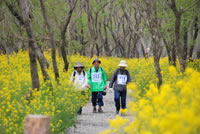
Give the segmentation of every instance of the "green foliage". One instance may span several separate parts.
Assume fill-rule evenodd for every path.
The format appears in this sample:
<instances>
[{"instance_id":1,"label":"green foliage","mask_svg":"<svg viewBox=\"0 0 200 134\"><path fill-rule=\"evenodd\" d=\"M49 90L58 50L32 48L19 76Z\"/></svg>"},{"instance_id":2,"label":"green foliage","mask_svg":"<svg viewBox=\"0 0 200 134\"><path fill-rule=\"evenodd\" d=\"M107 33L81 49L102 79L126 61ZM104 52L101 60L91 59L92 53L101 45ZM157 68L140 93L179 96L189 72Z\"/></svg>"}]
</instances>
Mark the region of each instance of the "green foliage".
<instances>
[{"instance_id":1,"label":"green foliage","mask_svg":"<svg viewBox=\"0 0 200 134\"><path fill-rule=\"evenodd\" d=\"M80 50L82 47L82 45L80 44L81 43L76 40L72 40L71 43L70 51L69 52L73 52L73 50L76 51ZM70 53L72 54L74 53Z\"/></svg>"},{"instance_id":2,"label":"green foliage","mask_svg":"<svg viewBox=\"0 0 200 134\"><path fill-rule=\"evenodd\" d=\"M84 11L78 20L77 19L76 25L78 32L77 30L78 35L82 36L86 36L88 32L88 27L87 29L88 24L87 20L87 16L85 12ZM82 35L81 30L83 30L83 34Z\"/></svg>"}]
</instances>

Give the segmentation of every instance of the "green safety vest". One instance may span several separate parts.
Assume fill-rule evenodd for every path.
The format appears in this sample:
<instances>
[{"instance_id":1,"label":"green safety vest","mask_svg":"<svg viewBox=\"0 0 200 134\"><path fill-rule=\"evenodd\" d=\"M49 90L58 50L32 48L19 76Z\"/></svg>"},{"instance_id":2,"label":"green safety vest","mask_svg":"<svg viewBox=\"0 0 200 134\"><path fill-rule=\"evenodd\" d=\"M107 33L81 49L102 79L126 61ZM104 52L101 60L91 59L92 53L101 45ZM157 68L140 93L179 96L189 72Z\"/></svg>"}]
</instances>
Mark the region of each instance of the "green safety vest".
<instances>
[{"instance_id":1,"label":"green safety vest","mask_svg":"<svg viewBox=\"0 0 200 134\"><path fill-rule=\"evenodd\" d=\"M104 87L107 85L107 81L106 74L103 68L99 67L98 72L96 72L94 65L93 67L89 69L87 73L88 83L89 84L91 85L91 89L89 89L93 92L104 91Z\"/></svg>"}]
</instances>

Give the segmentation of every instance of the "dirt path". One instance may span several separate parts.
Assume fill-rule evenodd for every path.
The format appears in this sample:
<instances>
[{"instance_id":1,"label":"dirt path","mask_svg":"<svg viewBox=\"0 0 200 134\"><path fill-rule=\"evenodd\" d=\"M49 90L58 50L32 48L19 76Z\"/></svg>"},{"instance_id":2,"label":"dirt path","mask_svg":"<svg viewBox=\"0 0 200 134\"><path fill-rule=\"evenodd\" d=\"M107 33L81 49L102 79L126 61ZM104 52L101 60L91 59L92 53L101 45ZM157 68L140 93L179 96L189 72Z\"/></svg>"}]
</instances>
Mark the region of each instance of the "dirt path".
<instances>
[{"instance_id":1,"label":"dirt path","mask_svg":"<svg viewBox=\"0 0 200 134\"><path fill-rule=\"evenodd\" d=\"M68 134L98 134L102 131L108 128L109 126L108 119L114 119L116 116L115 112L114 97L113 93L115 93L111 90L108 90L107 95L103 97L104 102L103 113L92 113L93 108L90 100L87 106L83 107L82 115L78 116L78 120L76 126L71 128L67 133ZM126 99L128 100L127 103L129 100L129 98Z\"/></svg>"}]
</instances>

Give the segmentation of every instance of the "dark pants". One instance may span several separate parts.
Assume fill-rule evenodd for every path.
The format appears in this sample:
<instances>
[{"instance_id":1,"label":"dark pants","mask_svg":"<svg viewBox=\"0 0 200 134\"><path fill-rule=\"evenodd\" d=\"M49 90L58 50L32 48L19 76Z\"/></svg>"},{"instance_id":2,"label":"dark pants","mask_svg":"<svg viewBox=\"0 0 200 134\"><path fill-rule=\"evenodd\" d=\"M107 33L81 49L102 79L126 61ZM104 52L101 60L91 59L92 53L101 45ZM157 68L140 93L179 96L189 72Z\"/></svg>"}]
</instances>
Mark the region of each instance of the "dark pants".
<instances>
[{"instance_id":1,"label":"dark pants","mask_svg":"<svg viewBox=\"0 0 200 134\"><path fill-rule=\"evenodd\" d=\"M122 91L120 91L114 90L114 98L116 109L118 112L120 109L120 98L121 100L121 108L125 109L126 107L126 99L127 91L126 90Z\"/></svg>"},{"instance_id":2,"label":"dark pants","mask_svg":"<svg viewBox=\"0 0 200 134\"><path fill-rule=\"evenodd\" d=\"M95 106L97 105L97 102L99 106L103 106L104 105L103 100L103 91L98 91L100 92L92 92L92 105Z\"/></svg>"}]
</instances>

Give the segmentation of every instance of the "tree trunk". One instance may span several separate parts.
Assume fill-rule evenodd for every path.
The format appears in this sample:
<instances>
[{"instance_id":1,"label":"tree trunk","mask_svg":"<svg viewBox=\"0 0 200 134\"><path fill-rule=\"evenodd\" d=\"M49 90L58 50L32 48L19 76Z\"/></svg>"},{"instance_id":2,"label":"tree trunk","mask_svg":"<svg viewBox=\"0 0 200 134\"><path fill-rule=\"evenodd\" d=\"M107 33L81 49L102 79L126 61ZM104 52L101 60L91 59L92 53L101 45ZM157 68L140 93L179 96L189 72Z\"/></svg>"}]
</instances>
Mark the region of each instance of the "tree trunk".
<instances>
[{"instance_id":1,"label":"tree trunk","mask_svg":"<svg viewBox=\"0 0 200 134\"><path fill-rule=\"evenodd\" d=\"M95 43L96 51L96 55L99 56L100 56L100 50L97 43Z\"/></svg>"},{"instance_id":2,"label":"tree trunk","mask_svg":"<svg viewBox=\"0 0 200 134\"><path fill-rule=\"evenodd\" d=\"M166 50L167 52L169 65L172 65L172 57L171 52L172 52L170 47L168 43L164 37L163 36L163 41L166 48Z\"/></svg>"},{"instance_id":3,"label":"tree trunk","mask_svg":"<svg viewBox=\"0 0 200 134\"><path fill-rule=\"evenodd\" d=\"M31 71L32 85L32 89L36 89L39 90L40 83L39 79L37 66L36 55L35 50L36 52L34 37L33 29L32 28L31 19L29 15L28 2L29 1L22 0L18 0L20 9L21 9L21 16L22 20L17 19L20 21L23 21L24 26L26 30L29 40L29 53L30 65Z\"/></svg>"},{"instance_id":4,"label":"tree trunk","mask_svg":"<svg viewBox=\"0 0 200 134\"><path fill-rule=\"evenodd\" d=\"M198 51L197 54L197 59L200 59L200 51Z\"/></svg>"},{"instance_id":5,"label":"tree trunk","mask_svg":"<svg viewBox=\"0 0 200 134\"><path fill-rule=\"evenodd\" d=\"M140 55L139 54L138 48L136 43L135 53L136 55L137 60L138 58L139 60Z\"/></svg>"},{"instance_id":6,"label":"tree trunk","mask_svg":"<svg viewBox=\"0 0 200 134\"><path fill-rule=\"evenodd\" d=\"M89 0L86 0L86 10L88 25L88 30L90 35L91 41L92 46L93 44L92 48L92 52L93 50L94 46L96 49L97 55L98 57L99 53L97 42L96 43L97 37L97 30L94 29L97 29L97 24L98 16L97 12L95 15L97 16L94 17L92 16L90 6ZM94 52L91 53L91 57L92 57Z\"/></svg>"},{"instance_id":7,"label":"tree trunk","mask_svg":"<svg viewBox=\"0 0 200 134\"><path fill-rule=\"evenodd\" d=\"M139 53L137 49L138 49L137 46L138 41L138 37L135 33L133 36L131 32L131 34L133 43L132 53L132 57L137 58L139 58Z\"/></svg>"},{"instance_id":8,"label":"tree trunk","mask_svg":"<svg viewBox=\"0 0 200 134\"><path fill-rule=\"evenodd\" d=\"M41 69L45 83L48 79L50 82L50 77L47 70L48 69L47 65L47 61L44 55L41 51L36 45L36 42L35 45L35 52L38 60L40 64ZM49 85L52 86L52 84Z\"/></svg>"},{"instance_id":9,"label":"tree trunk","mask_svg":"<svg viewBox=\"0 0 200 134\"><path fill-rule=\"evenodd\" d=\"M184 72L186 67L186 61L184 59L184 50L181 44L180 39L180 32L181 18L181 14L177 14L176 19L175 26L175 30L176 44L176 50L178 55L180 66L181 73L182 72Z\"/></svg>"},{"instance_id":10,"label":"tree trunk","mask_svg":"<svg viewBox=\"0 0 200 134\"><path fill-rule=\"evenodd\" d=\"M69 63L67 59L67 54L65 49L66 43L64 40L66 40L62 38L62 42L63 41L61 45L61 51L63 60L65 65L64 64L64 69L67 73L68 69Z\"/></svg>"},{"instance_id":11,"label":"tree trunk","mask_svg":"<svg viewBox=\"0 0 200 134\"><path fill-rule=\"evenodd\" d=\"M128 47L127 58L130 58L131 45L131 39L132 41L131 35L131 33L129 39L128 43Z\"/></svg>"},{"instance_id":12,"label":"tree trunk","mask_svg":"<svg viewBox=\"0 0 200 134\"><path fill-rule=\"evenodd\" d=\"M159 61L161 56L162 48L160 44L161 38L160 30L160 26L159 21L157 17L157 9L156 0L152 0L151 2L148 0L146 0L147 16L149 22L149 26L152 38L153 55L154 59L154 66L156 70L156 75L158 79L158 81L157 85L159 89L162 83L162 77ZM154 11L151 10L153 9Z\"/></svg>"},{"instance_id":13,"label":"tree trunk","mask_svg":"<svg viewBox=\"0 0 200 134\"><path fill-rule=\"evenodd\" d=\"M26 31L29 39L29 55L30 65L31 71L32 85L32 89L36 89L39 90L40 84L38 73L37 65L36 56L34 50L34 46L33 48L34 44L34 41L32 40L33 38L32 28L31 25L27 25L29 26L24 26L26 27Z\"/></svg>"},{"instance_id":14,"label":"tree trunk","mask_svg":"<svg viewBox=\"0 0 200 134\"><path fill-rule=\"evenodd\" d=\"M58 82L59 74L59 72L57 67L56 56L56 46L55 42L54 35L52 28L50 24L50 22L46 13L46 10L43 0L40 0L40 3L44 19L47 26L50 38L52 50L52 61L54 70L55 78Z\"/></svg>"},{"instance_id":15,"label":"tree trunk","mask_svg":"<svg viewBox=\"0 0 200 134\"><path fill-rule=\"evenodd\" d=\"M19 7L21 11L21 15L17 12L13 6L14 5L12 5L8 3L6 4L8 7L13 16L14 16L17 18L21 25L23 25L26 30L29 40L29 55L31 70L32 83L32 87L33 89L37 88L39 91L39 79L38 75L37 66L36 58L39 60L42 72L43 72L44 80L49 79L50 79L47 70L47 62L44 56L39 48L36 43L34 37L35 39L34 34L32 26L32 17L29 12L29 1L23 0L18 0Z\"/></svg>"},{"instance_id":16,"label":"tree trunk","mask_svg":"<svg viewBox=\"0 0 200 134\"><path fill-rule=\"evenodd\" d=\"M153 52L154 62L154 66L156 70L156 75L158 79L157 85L159 89L162 84L162 77L160 65L159 63L161 55L161 47L159 45L159 41L160 39L158 34L157 36L159 37L155 38L154 39L154 35L152 32L152 37L153 35L152 40Z\"/></svg>"},{"instance_id":17,"label":"tree trunk","mask_svg":"<svg viewBox=\"0 0 200 134\"><path fill-rule=\"evenodd\" d=\"M158 82L157 85L159 89L162 83L162 78L160 66L159 61L160 59L154 56L154 66L156 70L156 75L158 79Z\"/></svg>"},{"instance_id":18,"label":"tree trunk","mask_svg":"<svg viewBox=\"0 0 200 134\"><path fill-rule=\"evenodd\" d=\"M72 14L75 8L76 4L77 1L75 0L75 2L69 1L70 9L67 14L65 23L64 24L63 29L61 31L61 40L62 38L61 49L62 57L65 65L64 66L64 70L67 72L68 71L69 63L67 59L67 54L65 48L66 47L68 47L68 41L66 41L66 34L67 28L70 22Z\"/></svg>"},{"instance_id":19,"label":"tree trunk","mask_svg":"<svg viewBox=\"0 0 200 134\"><path fill-rule=\"evenodd\" d=\"M188 31L187 27L184 27L184 38L183 36L184 44L184 51L183 49L184 53L183 57L185 61L187 60L187 56L188 44Z\"/></svg>"},{"instance_id":20,"label":"tree trunk","mask_svg":"<svg viewBox=\"0 0 200 134\"><path fill-rule=\"evenodd\" d=\"M104 15L104 21L103 25L105 36L104 46L106 54L106 56L111 56L111 52L108 42L108 35L106 25L106 18Z\"/></svg>"},{"instance_id":21,"label":"tree trunk","mask_svg":"<svg viewBox=\"0 0 200 134\"><path fill-rule=\"evenodd\" d=\"M50 132L50 130L51 118L47 116L39 115L29 115L25 117L27 118L26 119L24 129L24 134L49 134Z\"/></svg>"},{"instance_id":22,"label":"tree trunk","mask_svg":"<svg viewBox=\"0 0 200 134\"><path fill-rule=\"evenodd\" d=\"M118 48L120 52L122 57L123 57L127 56L125 54L125 50L122 45L121 42L117 37L117 36L111 27L108 26L108 28L110 31L115 44L117 46L116 49Z\"/></svg>"},{"instance_id":23,"label":"tree trunk","mask_svg":"<svg viewBox=\"0 0 200 134\"><path fill-rule=\"evenodd\" d=\"M175 39L176 37L175 41L177 54L179 59L180 67L181 72L184 72L186 67L186 60L184 60L184 49L181 43L180 38L180 31L181 21L182 13L182 9L180 9L180 11L177 9L176 2L175 0L171 0L171 2L170 2L167 0L165 0L168 5L172 10L176 18L175 21Z\"/></svg>"},{"instance_id":24,"label":"tree trunk","mask_svg":"<svg viewBox=\"0 0 200 134\"><path fill-rule=\"evenodd\" d=\"M172 57L172 65L175 66L176 66L176 58L177 60L176 51L176 47L174 43L172 45L172 55L171 53Z\"/></svg>"},{"instance_id":25,"label":"tree trunk","mask_svg":"<svg viewBox=\"0 0 200 134\"><path fill-rule=\"evenodd\" d=\"M82 50L80 51L81 55L86 56L86 49L85 45L87 44L87 41L84 41L84 34L82 21L81 19L81 36L80 34L81 38L80 36L80 41L82 45Z\"/></svg>"},{"instance_id":26,"label":"tree trunk","mask_svg":"<svg viewBox=\"0 0 200 134\"><path fill-rule=\"evenodd\" d=\"M29 12L29 6L30 8L28 1L24 0L18 0L19 6L21 10L22 17L24 24L24 26L26 30L29 37L29 40L33 41L32 45L31 43L31 48L32 48L36 56L39 61L43 75L44 79L44 81L49 80L50 80L50 78L48 74L47 67L47 63L46 59L35 41L34 33L32 27L32 17ZM52 86L52 84L49 85ZM32 35L29 35L30 34ZM30 38L31 37L33 38Z\"/></svg>"},{"instance_id":27,"label":"tree trunk","mask_svg":"<svg viewBox=\"0 0 200 134\"><path fill-rule=\"evenodd\" d=\"M125 12L124 11L124 15L128 23L131 34L134 35L135 34L138 38L140 41L143 54L144 58L147 59L149 57L146 46L144 40L143 35L144 34L139 31L139 26L141 22L140 18L141 19L140 17L139 20L136 16L137 13L135 13L136 26L135 24L135 27L130 19L130 16Z\"/></svg>"},{"instance_id":28,"label":"tree trunk","mask_svg":"<svg viewBox=\"0 0 200 134\"><path fill-rule=\"evenodd\" d=\"M193 42L190 47L189 52L189 59L191 60L192 59L193 51L196 41L198 34L199 30L198 23L198 17L195 17L194 24L194 29Z\"/></svg>"}]
</instances>

